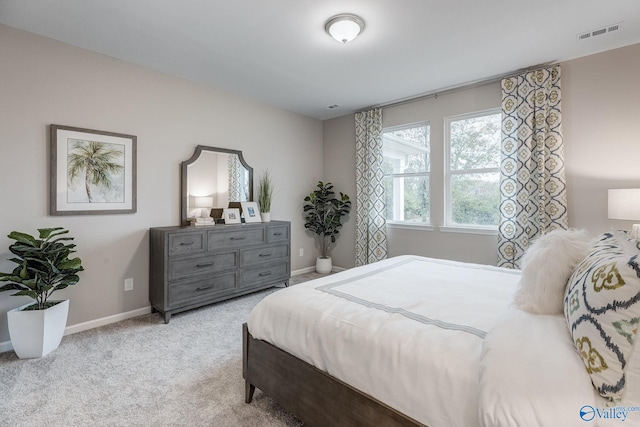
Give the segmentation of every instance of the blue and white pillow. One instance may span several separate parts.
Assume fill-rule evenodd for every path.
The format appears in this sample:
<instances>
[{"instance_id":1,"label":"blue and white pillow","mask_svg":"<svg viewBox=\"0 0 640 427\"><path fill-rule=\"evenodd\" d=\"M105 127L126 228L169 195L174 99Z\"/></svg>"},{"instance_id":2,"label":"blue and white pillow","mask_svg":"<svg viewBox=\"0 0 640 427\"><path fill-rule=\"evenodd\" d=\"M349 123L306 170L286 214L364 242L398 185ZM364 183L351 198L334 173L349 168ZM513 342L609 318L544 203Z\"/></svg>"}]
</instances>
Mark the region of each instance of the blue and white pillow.
<instances>
[{"instance_id":1,"label":"blue and white pillow","mask_svg":"<svg viewBox=\"0 0 640 427\"><path fill-rule=\"evenodd\" d=\"M640 253L637 242L621 232L604 233L592 246L591 252L576 268L569 280L564 299L564 311L572 339L599 394L615 402L624 398L626 383L626 371L636 346L640 316L640 268L638 264Z\"/></svg>"}]
</instances>

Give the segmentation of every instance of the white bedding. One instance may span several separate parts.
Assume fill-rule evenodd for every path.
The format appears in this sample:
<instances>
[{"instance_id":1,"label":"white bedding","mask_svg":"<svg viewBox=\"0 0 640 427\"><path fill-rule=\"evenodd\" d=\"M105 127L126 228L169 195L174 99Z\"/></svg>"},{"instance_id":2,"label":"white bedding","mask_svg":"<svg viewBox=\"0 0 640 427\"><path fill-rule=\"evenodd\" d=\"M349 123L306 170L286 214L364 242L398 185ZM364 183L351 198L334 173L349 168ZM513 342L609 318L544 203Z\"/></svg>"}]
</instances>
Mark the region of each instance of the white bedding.
<instances>
[{"instance_id":1,"label":"white bedding","mask_svg":"<svg viewBox=\"0 0 640 427\"><path fill-rule=\"evenodd\" d=\"M580 358L572 344L565 319L560 315L533 315L510 307L519 277L519 271L412 256L401 256L290 287L270 295L255 307L248 319L248 328L253 337L269 342L430 427L548 427L640 425L640 351L630 363L637 368L628 374L628 395L623 404L637 408L624 421L606 418L607 402L597 394ZM601 414L588 422L580 418L580 412L592 410Z\"/></svg>"},{"instance_id":2,"label":"white bedding","mask_svg":"<svg viewBox=\"0 0 640 427\"><path fill-rule=\"evenodd\" d=\"M254 337L269 342L417 420L432 427L449 426L469 427L479 425L477 406L479 364L483 338L511 302L520 272L495 267L469 264L411 256L401 256L291 287L268 296L254 308L248 319L248 329Z\"/></svg>"},{"instance_id":3,"label":"white bedding","mask_svg":"<svg viewBox=\"0 0 640 427\"><path fill-rule=\"evenodd\" d=\"M640 382L636 371L627 371L628 388L625 399L615 407L597 393L571 340L565 318L561 315L536 315L512 308L505 313L485 338L481 359L480 378L479 411L482 427L544 427L548 426L579 427L640 426ZM636 357L631 363L640 362L640 352ZM629 412L625 412L622 408L629 408Z\"/></svg>"}]
</instances>

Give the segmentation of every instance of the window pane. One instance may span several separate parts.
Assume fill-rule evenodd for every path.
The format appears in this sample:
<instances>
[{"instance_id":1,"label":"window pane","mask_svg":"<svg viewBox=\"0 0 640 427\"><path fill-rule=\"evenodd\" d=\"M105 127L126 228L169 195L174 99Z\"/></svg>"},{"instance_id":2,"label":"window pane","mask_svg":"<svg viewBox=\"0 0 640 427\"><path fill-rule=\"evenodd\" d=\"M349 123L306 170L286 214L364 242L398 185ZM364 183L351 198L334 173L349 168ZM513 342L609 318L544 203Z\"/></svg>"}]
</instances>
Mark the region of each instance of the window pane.
<instances>
[{"instance_id":1,"label":"window pane","mask_svg":"<svg viewBox=\"0 0 640 427\"><path fill-rule=\"evenodd\" d=\"M429 157L427 153L415 154L408 154L404 152L385 150L383 160L383 170L385 174L425 173L429 171Z\"/></svg>"},{"instance_id":2,"label":"window pane","mask_svg":"<svg viewBox=\"0 0 640 427\"><path fill-rule=\"evenodd\" d=\"M429 176L411 177L392 177L388 176L384 178L385 192L386 215L387 220L429 223Z\"/></svg>"},{"instance_id":3,"label":"window pane","mask_svg":"<svg viewBox=\"0 0 640 427\"><path fill-rule=\"evenodd\" d=\"M407 142L420 147L429 148L430 136L430 130L428 125L421 125L419 126L406 128L402 129L398 129L385 132L385 135L391 135L401 139Z\"/></svg>"},{"instance_id":4,"label":"window pane","mask_svg":"<svg viewBox=\"0 0 640 427\"><path fill-rule=\"evenodd\" d=\"M384 162L383 166L385 174L416 173L429 172L430 162L429 153L430 149L429 132L429 127L427 124L408 128L387 131L382 133L383 143L383 150Z\"/></svg>"},{"instance_id":5,"label":"window pane","mask_svg":"<svg viewBox=\"0 0 640 427\"><path fill-rule=\"evenodd\" d=\"M481 116L450 121L450 145L451 155L450 164L451 170L463 170L499 167L500 157L501 123L501 113Z\"/></svg>"},{"instance_id":6,"label":"window pane","mask_svg":"<svg viewBox=\"0 0 640 427\"><path fill-rule=\"evenodd\" d=\"M500 200L499 185L499 172L493 172L489 173L469 174L453 174L451 177L451 217L452 223L462 225L470 225L497 226L499 222L499 204Z\"/></svg>"}]
</instances>

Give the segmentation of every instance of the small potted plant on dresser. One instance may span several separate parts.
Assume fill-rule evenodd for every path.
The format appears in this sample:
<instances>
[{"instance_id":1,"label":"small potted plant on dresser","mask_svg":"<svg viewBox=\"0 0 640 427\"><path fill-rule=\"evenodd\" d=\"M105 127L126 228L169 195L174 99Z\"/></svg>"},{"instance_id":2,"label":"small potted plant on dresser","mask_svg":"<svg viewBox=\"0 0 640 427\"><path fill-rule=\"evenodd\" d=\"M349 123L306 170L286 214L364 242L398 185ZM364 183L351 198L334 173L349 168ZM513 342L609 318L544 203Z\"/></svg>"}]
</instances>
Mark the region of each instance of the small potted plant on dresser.
<instances>
[{"instance_id":1,"label":"small potted plant on dresser","mask_svg":"<svg viewBox=\"0 0 640 427\"><path fill-rule=\"evenodd\" d=\"M77 273L83 270L80 259L69 257L76 245L68 242L74 238L65 236L69 231L61 227L37 229L40 237L36 238L28 234L14 231L7 236L16 241L8 248L15 257L8 260L17 264L13 271L9 273L0 272L0 282L6 282L0 287L0 291L18 291L12 296L28 296L36 301L11 310L7 313L8 327L13 348L19 358L33 358L42 357L59 347L66 326L69 304L69 300L53 301L49 299L52 293L78 283L79 279Z\"/></svg>"},{"instance_id":2,"label":"small potted plant on dresser","mask_svg":"<svg viewBox=\"0 0 640 427\"><path fill-rule=\"evenodd\" d=\"M273 194L274 185L269 170L265 170L263 174L260 178L258 188L258 203L262 222L270 222L271 219L270 214L271 209L271 205Z\"/></svg>"},{"instance_id":3,"label":"small potted plant on dresser","mask_svg":"<svg viewBox=\"0 0 640 427\"><path fill-rule=\"evenodd\" d=\"M320 249L320 255L316 261L316 272L324 274L331 272L332 268L332 260L330 254L331 249L336 240L337 236L342 225L342 218L349 213L351 206L351 202L349 196L340 192L340 196L338 199L333 190L333 186L330 182L324 183L320 180L317 185L317 189L304 198L303 211L305 215L305 228L314 233L318 241Z\"/></svg>"}]
</instances>

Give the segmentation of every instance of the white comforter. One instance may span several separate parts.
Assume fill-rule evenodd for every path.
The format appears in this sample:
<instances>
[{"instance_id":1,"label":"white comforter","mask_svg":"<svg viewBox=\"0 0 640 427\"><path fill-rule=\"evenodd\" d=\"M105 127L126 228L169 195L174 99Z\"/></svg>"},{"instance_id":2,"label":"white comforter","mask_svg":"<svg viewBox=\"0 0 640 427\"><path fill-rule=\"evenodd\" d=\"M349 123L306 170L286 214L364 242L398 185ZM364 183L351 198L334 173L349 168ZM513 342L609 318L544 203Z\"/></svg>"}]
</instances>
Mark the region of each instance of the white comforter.
<instances>
[{"instance_id":1,"label":"white comforter","mask_svg":"<svg viewBox=\"0 0 640 427\"><path fill-rule=\"evenodd\" d=\"M603 411L607 403L596 394L579 356L572 345L564 319L560 316L536 316L509 307L519 278L519 271L412 256L401 256L291 287L270 295L255 307L248 318L248 329L254 337L271 343L430 427L522 427L606 425L606 419L596 417L591 423L580 418L580 411L589 411L589 407ZM640 425L640 413L630 414L625 425ZM607 425L622 425L618 419Z\"/></svg>"},{"instance_id":2,"label":"white comforter","mask_svg":"<svg viewBox=\"0 0 640 427\"><path fill-rule=\"evenodd\" d=\"M510 303L519 275L518 271L411 256L401 256L291 287L268 296L254 308L248 320L248 329L254 337L274 344L288 352L417 420L432 427L449 426L469 427L478 425L478 371L483 338Z\"/></svg>"},{"instance_id":3,"label":"white comforter","mask_svg":"<svg viewBox=\"0 0 640 427\"><path fill-rule=\"evenodd\" d=\"M481 359L479 402L479 411L482 427L533 427L640 426L640 378L631 371L627 371L628 390L624 400L616 406L598 395L571 340L566 321L562 315L535 315L511 308L503 315L485 338ZM640 360L640 352L636 358Z\"/></svg>"}]
</instances>

